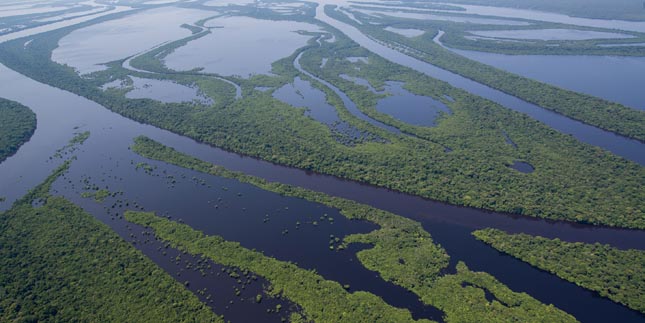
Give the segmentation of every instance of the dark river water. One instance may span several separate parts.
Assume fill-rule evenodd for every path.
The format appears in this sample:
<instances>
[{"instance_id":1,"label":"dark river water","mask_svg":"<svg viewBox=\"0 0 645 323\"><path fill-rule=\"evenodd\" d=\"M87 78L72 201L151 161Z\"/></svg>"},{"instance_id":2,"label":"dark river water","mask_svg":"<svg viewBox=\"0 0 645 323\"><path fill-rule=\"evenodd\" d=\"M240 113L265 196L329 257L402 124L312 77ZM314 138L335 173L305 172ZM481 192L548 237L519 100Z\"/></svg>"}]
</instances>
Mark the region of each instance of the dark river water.
<instances>
[{"instance_id":1,"label":"dark river water","mask_svg":"<svg viewBox=\"0 0 645 323\"><path fill-rule=\"evenodd\" d=\"M267 299L258 304L252 301L266 283L260 277L246 285L238 296L234 291L243 287L218 265L205 262L199 268L210 265L203 275L194 269L199 259L182 255L180 261L175 261L178 252L169 248L164 256L162 244L143 233L144 229L127 223L121 217L123 210L141 208L182 221L208 234L216 234L282 260L295 261L300 267L314 269L324 277L350 285L350 291L365 290L380 296L392 306L410 309L414 317L440 318L441 312L430 306L424 306L413 294L380 279L377 274L366 269L356 260L355 252L366 246L354 246L346 250L336 251L335 238L375 229L374 224L347 220L334 209L299 199L280 196L236 181L198 173L139 157L127 149L135 136L144 135L198 158L269 180L290 184L350 199L399 214L418 221L451 256L451 269L457 261L464 261L472 270L488 272L515 291L527 293L539 300L565 310L583 322L643 322L643 315L499 252L473 238L471 231L492 226L512 233L525 233L570 241L607 243L619 248L645 249L645 231L616 229L542 220L454 206L363 184L277 165L218 149L163 130L126 119L88 100L34 81L0 65L0 96L26 104L38 115L38 128L31 140L14 155L0 165L0 195L8 199L0 205L0 211L9 208L11 203L46 178L61 161L48 159L78 131L91 131L91 138L74 153L79 158L73 162L69 173L55 184L53 193L64 195L110 226L181 282L190 281L189 288L203 299L209 294L213 294L211 305L217 313L234 322L260 321L279 322L283 313L267 314L266 310L281 304L287 310L297 310L294 305L280 299ZM88 183L124 193L101 203L79 197L83 187ZM135 166L145 162L156 168L150 173ZM644 151L634 151L633 156L642 156ZM344 101L349 99L339 92ZM203 295L198 291L207 288Z\"/></svg>"},{"instance_id":2,"label":"dark river water","mask_svg":"<svg viewBox=\"0 0 645 323\"><path fill-rule=\"evenodd\" d=\"M392 306L409 309L416 318L441 319L442 312L420 302L416 296L403 288L385 281L361 265L355 254L362 246L356 246L337 252L338 241L350 233L365 233L378 228L372 223L348 220L335 209L300 199L281 196L237 181L199 173L139 157L128 149L137 135L143 134L162 140L167 136L183 141L185 138L152 127L139 124L108 111L95 103L69 93L37 83L7 69L2 69L2 77L25 90L16 92L11 88L0 89L0 96L9 97L31 107L39 116L39 127L34 136L18 153L0 165L1 178L0 195L9 198L2 206L5 210L10 203L47 176L59 159L48 160L55 152L43 149L47 143L55 150L72 137L74 132L90 130L91 135L85 144L74 153L77 157L65 178L57 181L53 189L87 210L128 240L132 232L126 228L126 223L121 217L125 210L142 208L183 222L200 231L221 236L228 240L240 242L244 247L261 251L280 260L291 261L306 269L314 269L325 278L349 285L352 291L369 291L381 297ZM80 197L85 185L96 186L124 194L102 204ZM226 309L215 306L215 310L233 321L244 322L250 313L234 310L231 303ZM192 275L190 280L197 290L214 283L210 280L221 278L209 274L203 284L200 275ZM68 122L43 118L50 110L61 116L78 115L79 119ZM206 148L220 156L238 156L188 140L190 146ZM231 289L222 294L213 293L213 300L226 304L232 296ZM159 168L150 174L135 166L143 161ZM168 270L169 263L157 253L152 259ZM261 307L253 321L265 321L266 311ZM28 93L38 90L41 96L35 97ZM32 168L38 168L39 172L28 172ZM187 278L177 278L183 282Z\"/></svg>"},{"instance_id":3,"label":"dark river water","mask_svg":"<svg viewBox=\"0 0 645 323\"><path fill-rule=\"evenodd\" d=\"M53 189L86 208L95 201L79 198L85 184L94 185L124 194L103 203L104 210L92 208L92 214L100 214L99 218L122 233L120 216L124 210L140 207L180 221L209 235L218 235L227 240L239 242L244 247L257 250L280 260L291 261L306 269L314 269L325 278L349 285L351 290L369 291L381 297L392 306L410 309L414 317L439 319L442 313L421 303L415 295L400 287L382 280L378 275L362 266L354 254L361 249L357 246L341 251L335 251L340 239L351 233L366 233L379 227L368 222L348 220L335 209L301 199L286 197L234 180L207 175L139 157L127 149L132 139L124 136L116 145L112 136L100 136L89 140L65 179L57 182ZM147 163L157 169L149 172L135 166L140 163ZM198 280L194 285L201 286Z\"/></svg>"}]
</instances>

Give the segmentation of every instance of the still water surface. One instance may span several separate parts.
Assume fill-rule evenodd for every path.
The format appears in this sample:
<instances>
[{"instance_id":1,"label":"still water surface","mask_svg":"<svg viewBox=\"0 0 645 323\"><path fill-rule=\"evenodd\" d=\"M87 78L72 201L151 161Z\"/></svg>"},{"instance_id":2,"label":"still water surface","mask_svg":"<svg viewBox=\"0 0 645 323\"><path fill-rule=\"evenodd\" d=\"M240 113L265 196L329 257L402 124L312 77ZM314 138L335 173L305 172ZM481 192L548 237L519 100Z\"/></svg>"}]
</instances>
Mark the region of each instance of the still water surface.
<instances>
[{"instance_id":1,"label":"still water surface","mask_svg":"<svg viewBox=\"0 0 645 323\"><path fill-rule=\"evenodd\" d=\"M642 86L645 82L645 57L590 56L548 55L509 55L450 49L463 56L520 75L574 91L584 93L622 104L636 109L645 110L645 92Z\"/></svg>"},{"instance_id":2,"label":"still water surface","mask_svg":"<svg viewBox=\"0 0 645 323\"><path fill-rule=\"evenodd\" d=\"M60 40L59 45L52 53L52 60L75 68L80 74L84 74L105 69L103 64L121 59L138 53L161 43L178 39L191 35L191 31L179 26L185 23L190 23L213 15L213 13L199 10L167 7L139 12L122 18L107 21L75 30Z\"/></svg>"},{"instance_id":3,"label":"still water surface","mask_svg":"<svg viewBox=\"0 0 645 323\"><path fill-rule=\"evenodd\" d=\"M305 45L311 36L299 34L298 31L319 31L319 27L311 24L297 22L275 21L236 16L217 18L209 21L204 25L211 28L211 33L201 38L191 41L186 45L179 48L165 58L165 65L171 69L182 71L203 68L204 72L228 76L248 77L257 74L269 74L272 62L291 55L296 49Z\"/></svg>"}]
</instances>

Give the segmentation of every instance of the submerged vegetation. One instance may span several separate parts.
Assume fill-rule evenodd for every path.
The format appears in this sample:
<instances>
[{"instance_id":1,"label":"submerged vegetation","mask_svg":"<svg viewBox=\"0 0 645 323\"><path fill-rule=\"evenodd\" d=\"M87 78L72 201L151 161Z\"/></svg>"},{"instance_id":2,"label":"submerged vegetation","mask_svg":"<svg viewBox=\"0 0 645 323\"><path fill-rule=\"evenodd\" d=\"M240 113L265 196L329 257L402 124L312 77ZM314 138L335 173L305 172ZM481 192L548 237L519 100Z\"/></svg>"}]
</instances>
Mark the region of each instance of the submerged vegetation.
<instances>
[{"instance_id":1,"label":"submerged vegetation","mask_svg":"<svg viewBox=\"0 0 645 323\"><path fill-rule=\"evenodd\" d=\"M171 243L172 246L191 254L201 254L218 263L237 267L255 272L267 279L272 284L271 288L301 306L305 317L316 322L413 322L408 311L389 307L373 294L359 291L351 293L343 286L336 282L325 280L313 271L301 269L293 264L279 261L273 258L267 257L258 252L243 248L238 243L225 241L220 236L208 236L185 225L157 216L153 213L127 211L124 215L128 221L153 229L158 238ZM506 322L510 321L537 322L577 322L574 318L551 306L545 306L525 294L514 293L487 274L470 272L462 262L457 267L458 273L439 280L424 301L433 300L447 311L446 322ZM485 299L483 290L474 286L489 286L498 299L489 304ZM291 321L302 322L299 314L295 314ZM431 322L424 319L416 321Z\"/></svg>"},{"instance_id":2,"label":"submerged vegetation","mask_svg":"<svg viewBox=\"0 0 645 323\"><path fill-rule=\"evenodd\" d=\"M85 131L83 132L79 132L75 133L74 137L71 138L66 145L56 150L55 155L49 158L62 158L67 155L71 154L78 150L80 145L82 145L90 136L90 131Z\"/></svg>"},{"instance_id":3,"label":"submerged vegetation","mask_svg":"<svg viewBox=\"0 0 645 323\"><path fill-rule=\"evenodd\" d=\"M565 242L558 239L550 239L522 234L509 234L496 229L486 229L473 232L476 238L490 245L497 250L507 253L540 269L545 270L573 283L596 292L617 302L639 311L645 313L645 251L639 250L620 250L607 245Z\"/></svg>"},{"instance_id":4,"label":"submerged vegetation","mask_svg":"<svg viewBox=\"0 0 645 323\"><path fill-rule=\"evenodd\" d=\"M16 102L0 98L0 163L16 152L20 146L29 140L35 131L37 122L35 114L28 108Z\"/></svg>"},{"instance_id":5,"label":"submerged vegetation","mask_svg":"<svg viewBox=\"0 0 645 323\"><path fill-rule=\"evenodd\" d=\"M142 156L221 177L230 178L287 196L297 197L338 209L342 215L350 219L365 220L378 224L380 228L369 233L349 235L342 240L343 245L354 243L366 243L373 247L358 252L358 258L365 267L379 273L383 279L390 281L417 294L425 304L434 306L445 312L445 322L506 322L513 320L528 322L575 322L573 317L551 306L546 306L525 293L515 293L487 273L470 271L464 263L457 264L457 274L440 275L448 266L449 257L443 248L434 243L430 235L419 223L403 217L356 202L293 186L265 180L238 172L234 172L184 154L145 137L136 137L132 150ZM152 214L145 214L146 226L151 221L173 227L178 225L171 222L159 219ZM489 302L485 297L485 291L495 295L496 299Z\"/></svg>"},{"instance_id":6,"label":"submerged vegetation","mask_svg":"<svg viewBox=\"0 0 645 323\"><path fill-rule=\"evenodd\" d=\"M97 191L84 192L80 195L85 198L93 198L96 202L101 203L108 197L112 195L113 194L109 191L105 189L95 190Z\"/></svg>"},{"instance_id":7,"label":"submerged vegetation","mask_svg":"<svg viewBox=\"0 0 645 323\"><path fill-rule=\"evenodd\" d=\"M194 295L105 225L66 199L49 195L49 189L53 182L66 171L70 162L66 162L44 182L19 201L9 210L0 214L0 299L0 322L68 322L72 321L121 322L128 321L147 322L224 322L217 316ZM45 201L40 207L31 206L34 200Z\"/></svg>"}]
</instances>

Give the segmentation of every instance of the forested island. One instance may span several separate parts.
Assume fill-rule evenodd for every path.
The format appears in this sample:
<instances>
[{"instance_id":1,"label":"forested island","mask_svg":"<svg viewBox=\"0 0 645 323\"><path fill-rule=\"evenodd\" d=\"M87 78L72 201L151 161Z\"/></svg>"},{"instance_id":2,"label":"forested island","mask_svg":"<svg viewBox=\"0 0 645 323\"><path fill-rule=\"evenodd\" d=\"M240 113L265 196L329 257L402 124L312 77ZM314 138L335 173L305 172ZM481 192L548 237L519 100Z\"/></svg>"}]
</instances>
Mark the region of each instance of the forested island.
<instances>
[{"instance_id":1,"label":"forested island","mask_svg":"<svg viewBox=\"0 0 645 323\"><path fill-rule=\"evenodd\" d=\"M16 152L20 146L29 140L35 131L36 127L36 115L27 107L16 102L0 98L0 163Z\"/></svg>"},{"instance_id":2,"label":"forested island","mask_svg":"<svg viewBox=\"0 0 645 323\"><path fill-rule=\"evenodd\" d=\"M478 230L473 233L475 237L497 249L576 284L599 293L601 295L645 313L645 253L641 250L620 250L607 245L597 244L574 243L523 234L508 234L502 231L493 229Z\"/></svg>"}]
</instances>

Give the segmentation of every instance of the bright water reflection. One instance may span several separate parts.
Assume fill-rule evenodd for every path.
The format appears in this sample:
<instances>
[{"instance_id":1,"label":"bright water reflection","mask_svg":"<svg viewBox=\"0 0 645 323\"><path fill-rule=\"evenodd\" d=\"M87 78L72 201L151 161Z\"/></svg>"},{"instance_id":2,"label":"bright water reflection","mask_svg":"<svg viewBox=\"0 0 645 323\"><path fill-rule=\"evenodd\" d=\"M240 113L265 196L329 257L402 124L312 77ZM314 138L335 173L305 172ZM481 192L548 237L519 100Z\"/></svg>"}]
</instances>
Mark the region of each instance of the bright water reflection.
<instances>
[{"instance_id":1,"label":"bright water reflection","mask_svg":"<svg viewBox=\"0 0 645 323\"><path fill-rule=\"evenodd\" d=\"M468 31L471 33L479 36L499 38L524 39L533 40L543 40L547 41L552 40L578 40L601 39L608 39L612 38L616 39L633 38L633 36L624 34L605 32L570 29L527 29L523 30L498 30L476 31Z\"/></svg>"},{"instance_id":2,"label":"bright water reflection","mask_svg":"<svg viewBox=\"0 0 645 323\"><path fill-rule=\"evenodd\" d=\"M203 68L203 72L214 73L225 76L235 76L248 77L254 74L269 74L271 70L271 64L275 61L290 55L298 48L304 46L311 37L297 33L297 31L320 31L319 27L311 24L295 22L265 20L246 17L233 16L214 19L207 22L206 27L212 27L211 34L190 42L186 45L179 48L165 58L165 65L174 70L182 71Z\"/></svg>"},{"instance_id":3,"label":"bright water reflection","mask_svg":"<svg viewBox=\"0 0 645 323\"><path fill-rule=\"evenodd\" d=\"M459 50L450 49L461 55L469 58L513 73L578 92L584 93L645 111L645 92L642 87L645 82L645 57L590 56L548 55L506 55L493 53Z\"/></svg>"},{"instance_id":4,"label":"bright water reflection","mask_svg":"<svg viewBox=\"0 0 645 323\"><path fill-rule=\"evenodd\" d=\"M190 23L213 15L213 12L169 7L140 12L119 19L111 20L76 30L61 39L58 47L52 52L52 60L62 64L66 64L75 68L80 74L84 74L105 69L102 64L131 56L164 42L182 38L191 35L190 31L179 26L185 23Z\"/></svg>"},{"instance_id":5,"label":"bright water reflection","mask_svg":"<svg viewBox=\"0 0 645 323\"><path fill-rule=\"evenodd\" d=\"M392 95L380 100L377 104L376 109L380 112L388 114L402 121L413 125L430 127L436 125L436 119L442 113L451 113L450 109L442 102L430 97L417 95L409 92L403 88L404 83L400 82L391 82L386 82L385 91Z\"/></svg>"}]
</instances>

